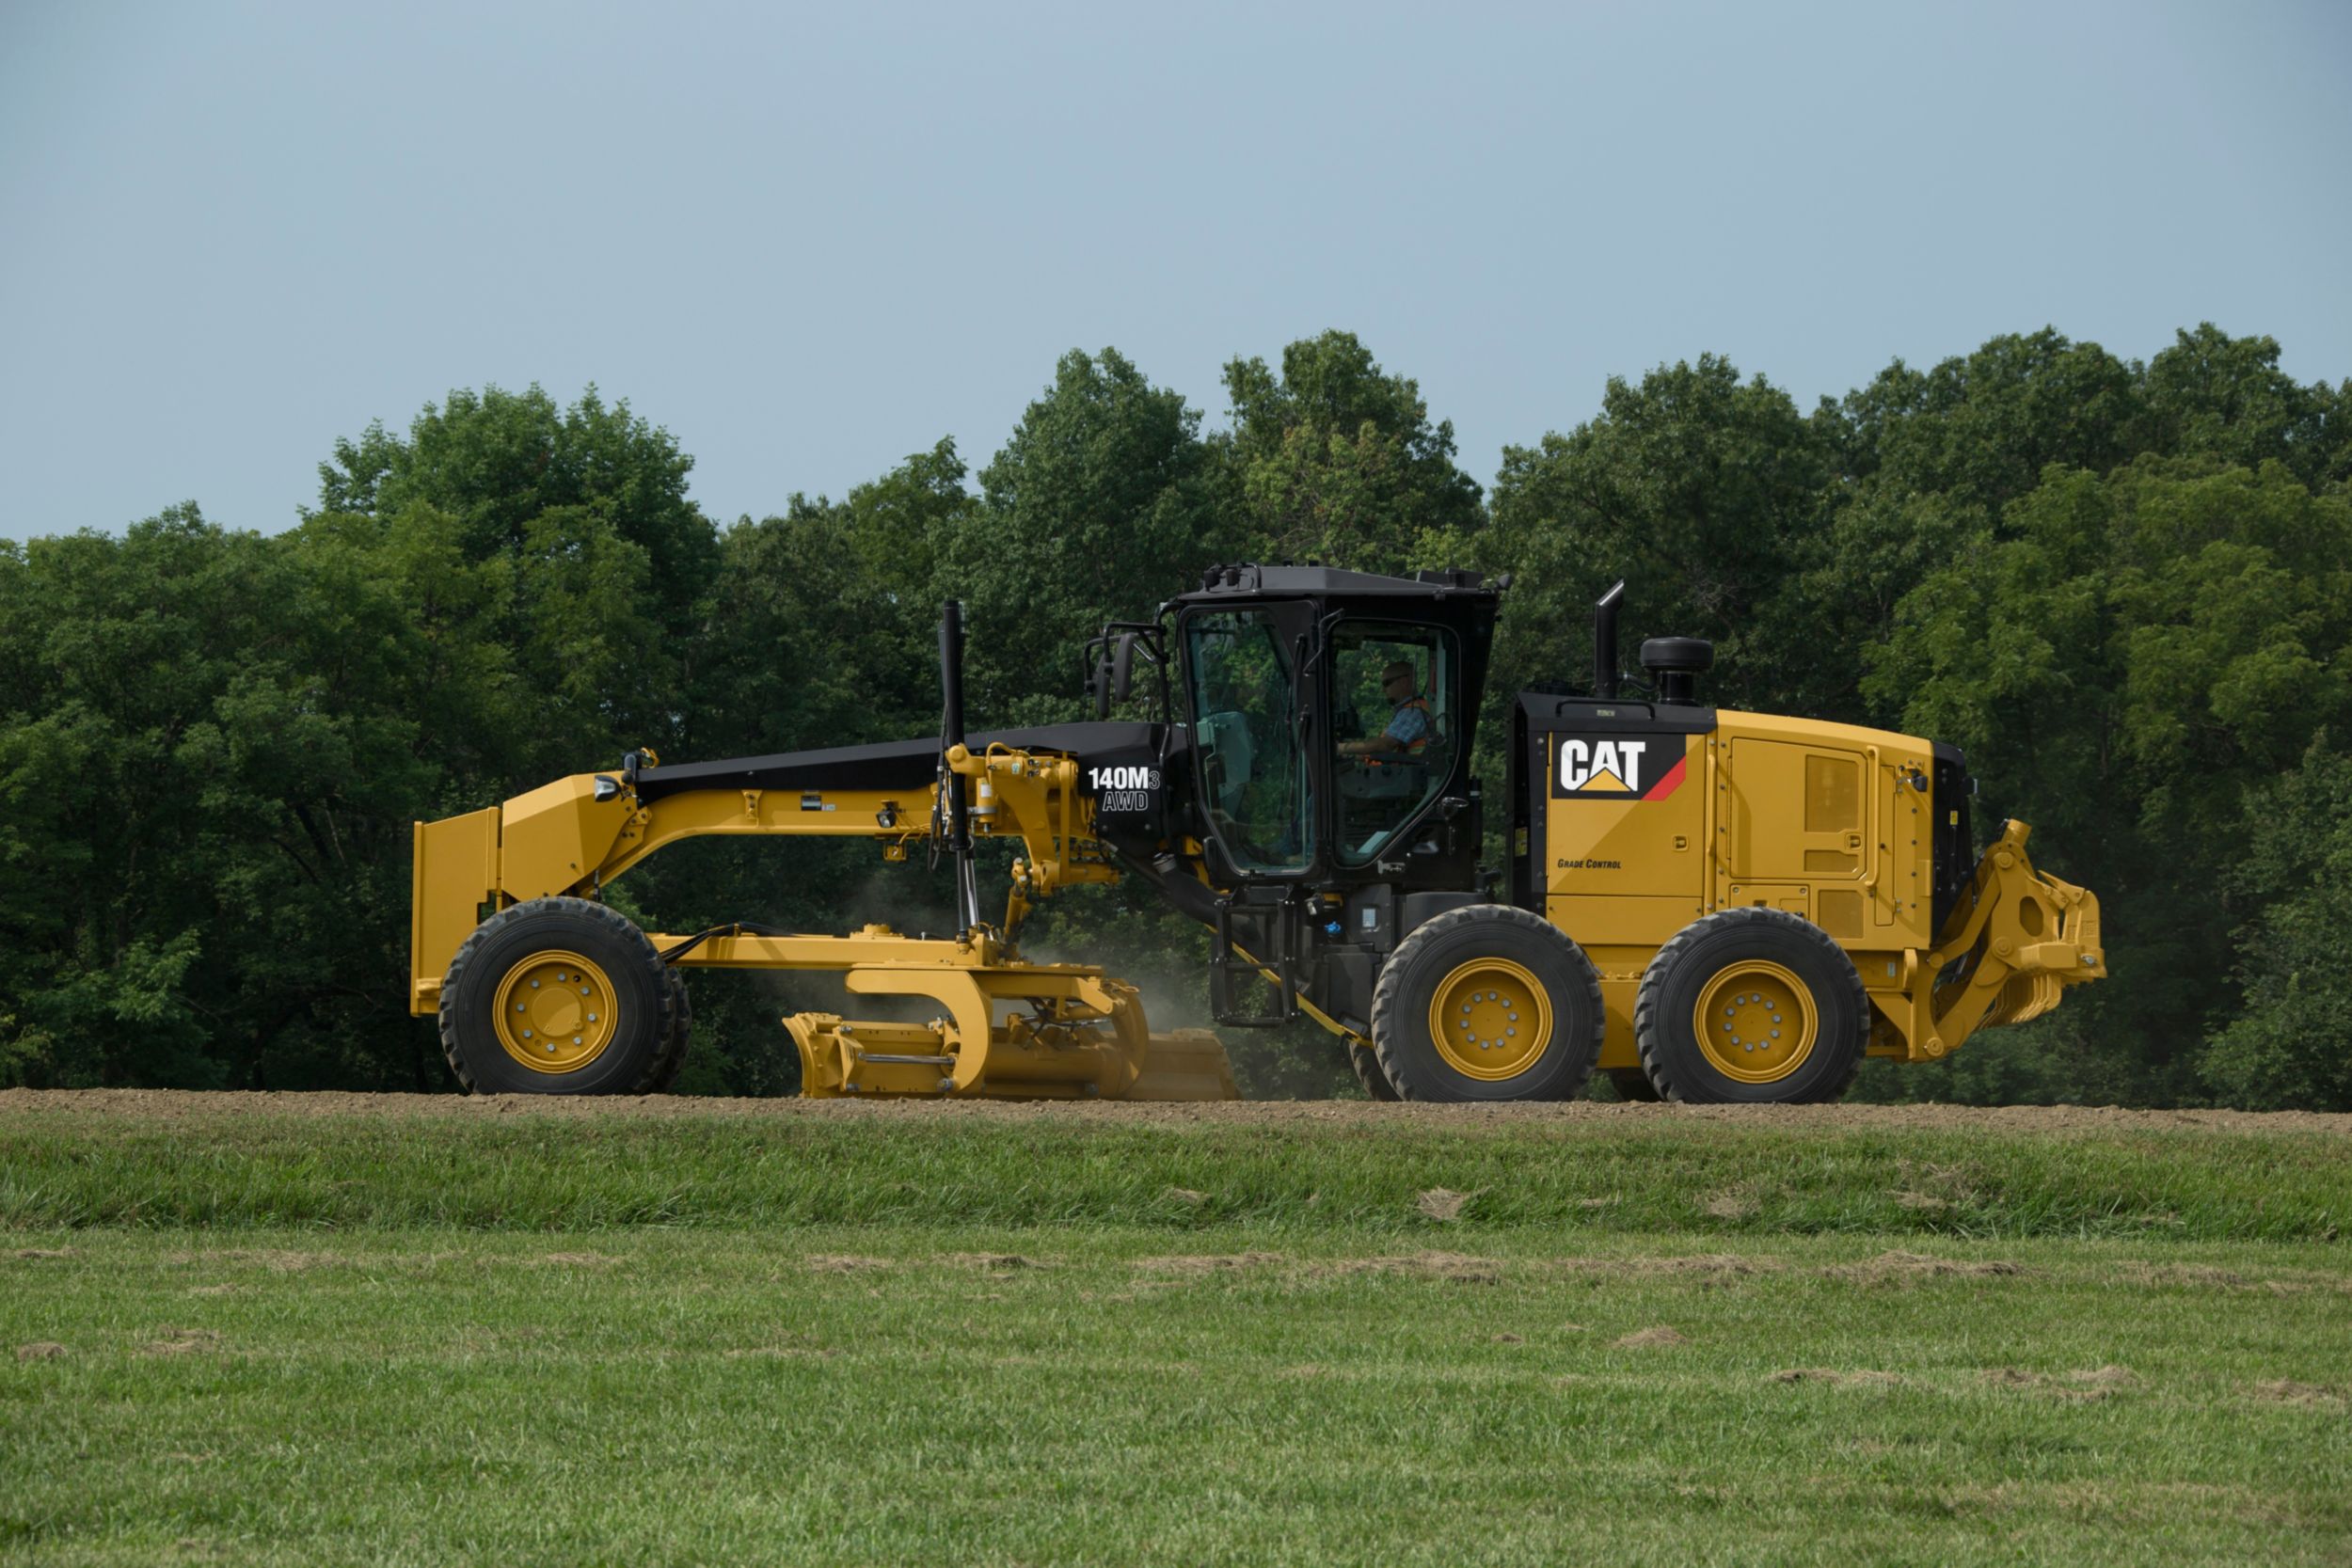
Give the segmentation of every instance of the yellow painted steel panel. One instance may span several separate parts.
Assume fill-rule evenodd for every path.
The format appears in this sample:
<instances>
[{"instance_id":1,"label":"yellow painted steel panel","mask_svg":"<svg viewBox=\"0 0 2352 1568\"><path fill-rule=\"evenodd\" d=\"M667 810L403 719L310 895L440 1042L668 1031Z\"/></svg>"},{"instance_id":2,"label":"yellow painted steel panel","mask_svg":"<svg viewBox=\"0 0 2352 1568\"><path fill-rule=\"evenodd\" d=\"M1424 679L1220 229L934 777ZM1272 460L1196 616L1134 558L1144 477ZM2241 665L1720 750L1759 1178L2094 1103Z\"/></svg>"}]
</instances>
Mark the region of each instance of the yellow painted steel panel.
<instances>
[{"instance_id":1,"label":"yellow painted steel panel","mask_svg":"<svg viewBox=\"0 0 2352 1568\"><path fill-rule=\"evenodd\" d=\"M1550 920L1587 950L1605 945L1660 945L1700 916L1695 897L1623 896L1553 897L1548 901L1547 912Z\"/></svg>"},{"instance_id":2,"label":"yellow painted steel panel","mask_svg":"<svg viewBox=\"0 0 2352 1568\"><path fill-rule=\"evenodd\" d=\"M1816 894L1815 920L1824 931L1839 939L1861 939L1865 933L1862 895L1856 889L1822 889Z\"/></svg>"},{"instance_id":3,"label":"yellow painted steel panel","mask_svg":"<svg viewBox=\"0 0 2352 1568\"><path fill-rule=\"evenodd\" d=\"M411 1012L425 1015L437 1010L440 983L458 947L478 923L480 907L496 899L500 848L500 809L494 807L430 823L415 823L412 842Z\"/></svg>"},{"instance_id":4,"label":"yellow painted steel panel","mask_svg":"<svg viewBox=\"0 0 2352 1568\"><path fill-rule=\"evenodd\" d=\"M1804 757L1805 782L1804 831L1808 833L1857 831L1861 828L1859 806L1859 779L1861 767L1859 758L1809 752Z\"/></svg>"},{"instance_id":5,"label":"yellow painted steel panel","mask_svg":"<svg viewBox=\"0 0 2352 1568\"><path fill-rule=\"evenodd\" d=\"M1552 897L1671 896L1693 911L1706 888L1704 736L1645 736L1652 749L1669 740L1684 744L1682 755L1649 759L1641 793L1547 797L1545 886Z\"/></svg>"},{"instance_id":6,"label":"yellow painted steel panel","mask_svg":"<svg viewBox=\"0 0 2352 1568\"><path fill-rule=\"evenodd\" d=\"M589 878L607 858L633 809L624 797L599 802L594 799L595 775L571 775L507 801L503 810L500 886L516 901L564 893Z\"/></svg>"}]
</instances>

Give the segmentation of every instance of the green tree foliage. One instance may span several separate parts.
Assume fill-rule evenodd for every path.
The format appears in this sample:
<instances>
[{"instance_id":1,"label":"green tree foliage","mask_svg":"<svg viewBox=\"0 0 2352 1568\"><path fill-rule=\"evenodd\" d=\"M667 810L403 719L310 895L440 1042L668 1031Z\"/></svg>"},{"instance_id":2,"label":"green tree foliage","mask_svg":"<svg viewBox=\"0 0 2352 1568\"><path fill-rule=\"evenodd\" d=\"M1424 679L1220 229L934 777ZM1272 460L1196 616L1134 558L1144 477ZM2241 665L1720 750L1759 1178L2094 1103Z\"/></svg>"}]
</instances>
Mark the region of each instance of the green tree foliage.
<instances>
[{"instance_id":1,"label":"green tree foliage","mask_svg":"<svg viewBox=\"0 0 2352 1568\"><path fill-rule=\"evenodd\" d=\"M672 637L691 632L715 549L711 528L686 494L691 463L669 435L633 415L625 402L607 407L593 386L566 410L535 386L517 395L496 388L453 391L442 407L425 406L404 439L373 423L358 441L338 440L332 460L320 466L320 513L390 517L416 504L429 505L460 520L459 546L468 559L566 549L599 554L604 534L639 551L656 621Z\"/></svg>"},{"instance_id":2,"label":"green tree foliage","mask_svg":"<svg viewBox=\"0 0 2352 1568\"><path fill-rule=\"evenodd\" d=\"M2155 450L2211 458L2249 469L2266 462L2281 462L2308 484L2352 479L2352 402L2345 389L2296 384L2279 369L2280 346L2270 338L2232 339L2209 323L2177 334L2175 345L2156 355L2148 365L2145 391Z\"/></svg>"},{"instance_id":3,"label":"green tree foliage","mask_svg":"<svg viewBox=\"0 0 2352 1568\"><path fill-rule=\"evenodd\" d=\"M1236 515L1257 553L1274 560L1322 560L1370 572L1401 573L1458 562L1483 521L1479 485L1457 467L1452 421L1432 422L1415 381L1383 372L1369 350L1352 333L1330 331L1286 347L1279 377L1261 357L1234 358L1224 369L1233 428L1216 442L1238 503Z\"/></svg>"},{"instance_id":4,"label":"green tree foliage","mask_svg":"<svg viewBox=\"0 0 2352 1568\"><path fill-rule=\"evenodd\" d=\"M1891 635L1902 596L1976 535L1998 532L2004 506L2033 489L2052 463L2103 472L2140 452L2156 430L2140 369L2046 328L2031 335L2006 335L1921 373L1899 361L1839 402L1823 401L1811 421L1834 466L1820 535L1804 553L1802 589L1788 619L1811 647L1868 648ZM1811 711L1860 721L1891 721L1895 713L1862 698L1860 659L1807 660L1776 673Z\"/></svg>"},{"instance_id":5,"label":"green tree foliage","mask_svg":"<svg viewBox=\"0 0 2352 1568\"><path fill-rule=\"evenodd\" d=\"M930 735L939 720L934 640L940 600L967 603L969 722L987 729L1081 715L1079 646L1105 619L1144 617L1213 560L1312 558L1375 571L1465 563L1511 574L1481 748L1491 797L1510 693L1589 674L1589 601L1619 576L1631 581L1623 662L1643 636L1690 632L1715 641L1711 701L1899 728L1963 745L1984 787L1980 832L2006 814L2033 822L2038 860L2102 895L2113 978L2024 1029L1988 1032L1945 1064L1866 1074L1875 1096L2352 1106L2352 383L2300 385L2280 371L2278 344L2200 325L2141 365L2049 331L1999 338L1922 372L1900 363L1813 411L1712 355L1610 383L1592 420L1507 450L1486 502L1414 384L1339 331L1226 366L1232 429L1204 437L1197 411L1115 351L1069 354L976 479L946 440L836 499L792 495L775 514L716 530L687 494L691 459L624 404L459 390L408 425L338 443L301 526L273 538L218 529L186 505L111 537L87 531L0 549L0 1082L443 1087L432 1027L405 1014L410 820L472 809L649 742L677 759ZM823 929L883 917L917 930L949 922L943 875L877 863L869 846L711 839L670 849L610 890L617 905L670 930L746 919ZM1030 927L1037 956L1099 961L1143 983L1157 1024L1206 1022L1203 932L1129 885L1057 899ZM773 1093L795 1079L778 1013L839 1005L829 980L698 975L691 1089ZM1345 1071L1330 1037L1309 1028L1232 1037L1239 1074L1258 1093L1327 1092Z\"/></svg>"},{"instance_id":6,"label":"green tree foliage","mask_svg":"<svg viewBox=\"0 0 2352 1568\"><path fill-rule=\"evenodd\" d=\"M1989 814L2024 817L2061 850L2068 874L2096 889L2114 914L2113 985L2092 989L2060 1016L2137 1042L2134 1055L2155 1093L2191 1096L2203 1024L2229 973L2216 962L2239 917L2214 892L2247 849L2245 790L2294 765L2318 725L2343 721L2350 695L2334 657L2352 630L2352 506L2343 496L2315 496L2279 463L2255 473L2201 460L2146 459L2106 476L2060 467L2006 511L1999 538L1979 538L1907 596L1895 638L1878 656L1867 689L1909 729L1961 744L1983 783Z\"/></svg>"},{"instance_id":7,"label":"green tree foliage","mask_svg":"<svg viewBox=\"0 0 2352 1568\"><path fill-rule=\"evenodd\" d=\"M685 494L691 464L671 436L618 405L605 406L593 388L566 410L535 387L523 393L458 391L419 415L405 439L373 424L358 441L338 441L333 460L321 466L321 500L293 538L395 562L421 598L419 608L465 645L487 640L504 667L493 682L500 728L486 734L463 725L445 737L454 745L481 750L512 789L579 768L580 758L627 744L674 745L689 651L699 635L719 553L715 531Z\"/></svg>"},{"instance_id":8,"label":"green tree foliage","mask_svg":"<svg viewBox=\"0 0 2352 1568\"><path fill-rule=\"evenodd\" d=\"M2229 1102L2257 1108L2352 1109L2352 759L2333 750L2326 736L2315 740L2297 769L2248 796L2250 844L2228 885L2256 911L2242 949L2245 1006L2217 1031L2205 1065L2208 1079Z\"/></svg>"},{"instance_id":9,"label":"green tree foliage","mask_svg":"<svg viewBox=\"0 0 2352 1568\"><path fill-rule=\"evenodd\" d=\"M723 532L707 593L711 612L694 641L691 746L699 754L772 751L805 743L805 736L829 733L849 740L900 736L919 714L936 718L935 635L941 594L950 591L938 563L980 510L952 438L945 438L878 479L852 487L842 501L794 494L778 515L742 519Z\"/></svg>"},{"instance_id":10,"label":"green tree foliage","mask_svg":"<svg viewBox=\"0 0 2352 1568\"><path fill-rule=\"evenodd\" d=\"M1493 515L1481 556L1517 577L1498 636L1496 691L1548 679L1590 677L1590 604L1620 577L1632 582L1622 663L1639 679L1634 651L1643 637L1677 633L1713 640L1719 667L1709 690L1724 705L1781 706L1818 660L1792 596L1824 526L1829 465L1820 438L1786 393L1760 377L1744 381L1728 360L1709 356L1651 372L1637 384L1611 379L1599 416L1566 436L1549 435L1534 447L1506 447L1492 496Z\"/></svg>"},{"instance_id":11,"label":"green tree foliage","mask_svg":"<svg viewBox=\"0 0 2352 1568\"><path fill-rule=\"evenodd\" d=\"M300 1087L342 1084L438 1086L438 1064L428 1069L384 1010L400 1006L409 816L437 800L437 768L417 748L430 678L391 583L344 559L314 572L299 545L222 532L189 505L135 526L119 540L86 532L0 553L0 657L10 698L0 734L0 839L9 874L0 906L0 1011L12 1016L18 1071L39 1082Z\"/></svg>"},{"instance_id":12,"label":"green tree foliage","mask_svg":"<svg viewBox=\"0 0 2352 1568\"><path fill-rule=\"evenodd\" d=\"M1073 349L1059 360L1052 387L1027 408L1007 443L979 474L984 505L951 527L934 530L937 594L964 601L971 638L969 714L975 724L1009 725L1077 717L1083 705L1078 689L1080 643L1107 620L1143 618L1217 554L1225 535L1198 413L1175 391L1152 386L1138 368L1111 348L1092 356Z\"/></svg>"},{"instance_id":13,"label":"green tree foliage","mask_svg":"<svg viewBox=\"0 0 2352 1568\"><path fill-rule=\"evenodd\" d=\"M1876 476L1905 492L1945 494L1963 505L1994 511L2035 487L2047 466L2060 464L2104 471L2150 448L2153 428L2139 368L2046 328L2034 334L1995 337L1968 356L1947 359L1923 374L1898 361L1844 402L1845 458L1855 477Z\"/></svg>"}]
</instances>

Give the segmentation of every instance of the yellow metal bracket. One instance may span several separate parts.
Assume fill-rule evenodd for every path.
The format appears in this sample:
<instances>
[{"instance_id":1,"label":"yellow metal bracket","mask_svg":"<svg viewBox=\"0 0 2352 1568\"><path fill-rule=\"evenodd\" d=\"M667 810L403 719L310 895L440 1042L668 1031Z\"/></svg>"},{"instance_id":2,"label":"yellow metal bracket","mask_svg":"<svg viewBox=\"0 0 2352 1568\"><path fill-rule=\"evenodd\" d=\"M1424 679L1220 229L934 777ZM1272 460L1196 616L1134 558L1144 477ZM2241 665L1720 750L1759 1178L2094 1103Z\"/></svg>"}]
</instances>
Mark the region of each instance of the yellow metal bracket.
<instances>
[{"instance_id":1,"label":"yellow metal bracket","mask_svg":"<svg viewBox=\"0 0 2352 1568\"><path fill-rule=\"evenodd\" d=\"M1909 974L1903 1036L1910 1060L1940 1058L1965 1041L1978 1028L2025 1022L2056 1006L2064 987L2103 977L2105 969L2098 899L2087 890L2035 870L2026 853L2028 825L2012 820L1979 863L1963 901L1948 919L1935 948Z\"/></svg>"}]
</instances>

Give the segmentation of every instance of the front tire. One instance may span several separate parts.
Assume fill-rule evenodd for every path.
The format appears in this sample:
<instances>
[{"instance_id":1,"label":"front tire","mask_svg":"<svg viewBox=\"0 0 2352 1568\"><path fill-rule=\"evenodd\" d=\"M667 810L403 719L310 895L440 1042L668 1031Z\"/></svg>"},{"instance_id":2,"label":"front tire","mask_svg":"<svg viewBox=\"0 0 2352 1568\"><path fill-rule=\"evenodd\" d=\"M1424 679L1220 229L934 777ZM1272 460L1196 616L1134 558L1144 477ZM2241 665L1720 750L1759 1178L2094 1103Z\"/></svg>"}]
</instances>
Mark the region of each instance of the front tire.
<instances>
[{"instance_id":1,"label":"front tire","mask_svg":"<svg viewBox=\"0 0 2352 1568\"><path fill-rule=\"evenodd\" d=\"M1351 1067L1370 1100L1376 1102L1396 1102L1400 1099L1396 1089L1389 1081L1374 1050L1369 1046L1349 1042L1348 1049Z\"/></svg>"},{"instance_id":2,"label":"front tire","mask_svg":"<svg viewBox=\"0 0 2352 1568\"><path fill-rule=\"evenodd\" d=\"M1850 958L1820 927L1791 912L1760 906L1721 910L1688 926L1655 954L1636 996L1635 1031L1644 1070L1666 1100L1694 1103L1799 1103L1835 1098L1851 1083L1866 1046L1870 1014L1865 989Z\"/></svg>"},{"instance_id":3,"label":"front tire","mask_svg":"<svg viewBox=\"0 0 2352 1568\"><path fill-rule=\"evenodd\" d=\"M1555 926L1528 911L1506 905L1476 904L1447 911L1410 931L1389 958L1375 991L1372 1023L1379 1068L1402 1100L1460 1102L1574 1099L1582 1089L1600 1046L1604 1017L1598 976L1581 949Z\"/></svg>"},{"instance_id":4,"label":"front tire","mask_svg":"<svg viewBox=\"0 0 2352 1568\"><path fill-rule=\"evenodd\" d=\"M651 942L628 919L602 904L572 897L548 897L515 904L484 922L463 942L443 980L438 1011L439 1034L450 1067L468 1090L474 1093L631 1094L653 1092L666 1066L672 1072L685 1042L676 1028L677 991Z\"/></svg>"}]
</instances>

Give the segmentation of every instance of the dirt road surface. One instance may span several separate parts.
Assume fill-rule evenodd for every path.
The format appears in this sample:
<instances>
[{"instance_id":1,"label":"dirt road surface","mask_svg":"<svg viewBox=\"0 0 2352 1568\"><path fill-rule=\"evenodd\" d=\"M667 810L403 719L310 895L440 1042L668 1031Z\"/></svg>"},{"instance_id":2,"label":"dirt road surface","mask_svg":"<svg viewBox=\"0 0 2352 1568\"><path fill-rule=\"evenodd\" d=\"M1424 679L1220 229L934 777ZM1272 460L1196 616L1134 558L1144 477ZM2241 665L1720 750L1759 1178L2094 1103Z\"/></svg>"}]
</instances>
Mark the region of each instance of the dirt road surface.
<instances>
[{"instance_id":1,"label":"dirt road surface","mask_svg":"<svg viewBox=\"0 0 2352 1568\"><path fill-rule=\"evenodd\" d=\"M1411 1125L1464 1131L1530 1129L1547 1124L1713 1122L1813 1132L1981 1131L2015 1135L2072 1135L2190 1130L2254 1134L2317 1133L2352 1138L2352 1115L2063 1106L1975 1107L1910 1104L1753 1107L1692 1106L1578 1101L1492 1106L1384 1104L1358 1101L1206 1102L1175 1104L695 1098L503 1096L11 1089L0 1091L0 1117L46 1116L182 1120L251 1117L500 1117L515 1116L604 1118L723 1117L813 1121L954 1120L1120 1125L1197 1124L1282 1129Z\"/></svg>"}]
</instances>

